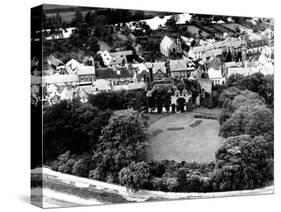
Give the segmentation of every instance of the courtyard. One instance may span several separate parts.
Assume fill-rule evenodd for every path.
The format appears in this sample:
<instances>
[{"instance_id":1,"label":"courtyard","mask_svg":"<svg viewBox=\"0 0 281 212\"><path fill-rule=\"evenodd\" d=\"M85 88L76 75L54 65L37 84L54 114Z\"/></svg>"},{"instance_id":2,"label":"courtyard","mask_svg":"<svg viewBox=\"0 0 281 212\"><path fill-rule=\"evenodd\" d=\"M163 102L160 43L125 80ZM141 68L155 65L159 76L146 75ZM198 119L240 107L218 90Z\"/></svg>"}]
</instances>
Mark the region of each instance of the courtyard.
<instances>
[{"instance_id":1,"label":"courtyard","mask_svg":"<svg viewBox=\"0 0 281 212\"><path fill-rule=\"evenodd\" d=\"M195 108L192 112L179 113L163 115L154 114L153 121L148 129L149 137L149 145L146 149L146 160L174 160L178 162L184 161L189 162L195 161L198 162L209 162L215 160L215 153L222 143L224 139L219 136L219 124L218 120L201 118L194 118L199 114L208 114L217 115L220 113L220 109ZM160 116L158 120L156 116Z\"/></svg>"}]
</instances>

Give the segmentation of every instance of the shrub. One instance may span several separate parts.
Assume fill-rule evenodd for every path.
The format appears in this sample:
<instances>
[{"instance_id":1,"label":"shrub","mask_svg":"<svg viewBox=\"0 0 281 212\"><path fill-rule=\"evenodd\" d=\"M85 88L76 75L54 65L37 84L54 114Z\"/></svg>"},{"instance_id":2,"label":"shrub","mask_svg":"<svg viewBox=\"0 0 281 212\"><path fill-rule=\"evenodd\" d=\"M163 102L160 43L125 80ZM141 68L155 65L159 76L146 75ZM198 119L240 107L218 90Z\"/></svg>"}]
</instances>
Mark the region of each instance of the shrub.
<instances>
[{"instance_id":1,"label":"shrub","mask_svg":"<svg viewBox=\"0 0 281 212\"><path fill-rule=\"evenodd\" d=\"M87 153L86 153L78 157L77 155L77 159L74 163L72 169L72 174L83 177L88 177L91 164L91 155Z\"/></svg>"},{"instance_id":2,"label":"shrub","mask_svg":"<svg viewBox=\"0 0 281 212\"><path fill-rule=\"evenodd\" d=\"M133 162L127 167L122 169L119 173L119 179L121 184L126 186L126 187L135 191L136 191L141 188L144 188L146 184L148 184L149 183L151 178L150 169L149 165L145 162L139 162L137 163Z\"/></svg>"}]
</instances>

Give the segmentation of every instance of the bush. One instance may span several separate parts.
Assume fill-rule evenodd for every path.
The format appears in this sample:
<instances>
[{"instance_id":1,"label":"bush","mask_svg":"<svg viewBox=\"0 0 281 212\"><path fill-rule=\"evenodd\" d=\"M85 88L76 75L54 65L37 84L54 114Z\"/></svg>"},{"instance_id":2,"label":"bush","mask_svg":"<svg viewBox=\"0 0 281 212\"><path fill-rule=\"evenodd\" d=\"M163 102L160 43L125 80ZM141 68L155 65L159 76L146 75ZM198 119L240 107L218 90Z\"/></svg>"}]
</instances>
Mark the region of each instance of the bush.
<instances>
[{"instance_id":1,"label":"bush","mask_svg":"<svg viewBox=\"0 0 281 212\"><path fill-rule=\"evenodd\" d=\"M80 156L77 156L77 159L73 165L72 170L72 174L83 177L88 177L91 164L91 155L87 153L84 154Z\"/></svg>"},{"instance_id":2,"label":"bush","mask_svg":"<svg viewBox=\"0 0 281 212\"><path fill-rule=\"evenodd\" d=\"M139 162L137 163L133 162L127 167L122 169L119 173L119 180L121 184L126 186L126 187L135 191L139 190L139 189L143 188L150 182L151 178L150 169L149 165L145 162Z\"/></svg>"}]
</instances>

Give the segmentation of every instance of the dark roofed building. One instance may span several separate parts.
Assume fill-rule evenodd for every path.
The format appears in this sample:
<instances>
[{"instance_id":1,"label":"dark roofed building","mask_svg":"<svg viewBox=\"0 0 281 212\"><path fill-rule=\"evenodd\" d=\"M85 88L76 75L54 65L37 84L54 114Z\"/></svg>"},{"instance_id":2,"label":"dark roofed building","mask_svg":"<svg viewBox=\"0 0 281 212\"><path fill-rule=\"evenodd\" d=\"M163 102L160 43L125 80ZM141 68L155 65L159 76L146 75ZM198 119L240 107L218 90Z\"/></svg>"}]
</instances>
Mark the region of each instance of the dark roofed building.
<instances>
[{"instance_id":1,"label":"dark roofed building","mask_svg":"<svg viewBox=\"0 0 281 212\"><path fill-rule=\"evenodd\" d=\"M96 74L96 79L129 79L133 78L134 74L135 73L131 70L125 68L121 68L117 70L115 70L111 68L98 68L95 70Z\"/></svg>"}]
</instances>

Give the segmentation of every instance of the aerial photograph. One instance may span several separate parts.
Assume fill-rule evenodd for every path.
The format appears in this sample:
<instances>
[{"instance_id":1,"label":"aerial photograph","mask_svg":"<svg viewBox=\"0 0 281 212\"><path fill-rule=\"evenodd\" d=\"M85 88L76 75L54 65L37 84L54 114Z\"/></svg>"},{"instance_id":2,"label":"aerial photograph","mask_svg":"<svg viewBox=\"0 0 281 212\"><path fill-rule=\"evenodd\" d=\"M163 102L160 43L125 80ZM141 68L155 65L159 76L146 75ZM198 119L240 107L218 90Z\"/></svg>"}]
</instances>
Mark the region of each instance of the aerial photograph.
<instances>
[{"instance_id":1,"label":"aerial photograph","mask_svg":"<svg viewBox=\"0 0 281 212\"><path fill-rule=\"evenodd\" d=\"M247 17L213 14L196 14L191 11L181 12L164 12L122 9L43 4L31 9L31 146L31 203L44 208L50 208L125 203L255 195L274 194L274 19L263 17Z\"/></svg>"}]
</instances>

